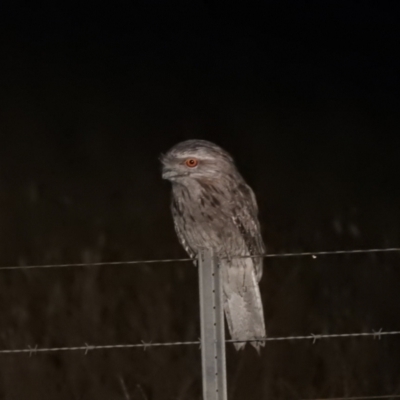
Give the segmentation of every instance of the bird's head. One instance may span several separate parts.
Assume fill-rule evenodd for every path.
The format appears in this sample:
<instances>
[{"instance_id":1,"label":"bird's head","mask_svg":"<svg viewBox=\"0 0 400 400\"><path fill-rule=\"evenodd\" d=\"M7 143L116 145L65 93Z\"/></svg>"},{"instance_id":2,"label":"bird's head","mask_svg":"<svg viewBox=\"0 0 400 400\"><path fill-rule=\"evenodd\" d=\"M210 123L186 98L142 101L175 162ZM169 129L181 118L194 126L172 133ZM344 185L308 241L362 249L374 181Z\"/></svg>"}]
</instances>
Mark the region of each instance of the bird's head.
<instances>
[{"instance_id":1,"label":"bird's head","mask_svg":"<svg viewBox=\"0 0 400 400\"><path fill-rule=\"evenodd\" d=\"M237 171L230 155L224 150L218 146L210 142L202 140L189 140L177 144L164 155L160 158L163 166L162 175L163 178L177 183L184 183L191 179L198 179L211 180L221 178L221 176L236 176Z\"/></svg>"}]
</instances>

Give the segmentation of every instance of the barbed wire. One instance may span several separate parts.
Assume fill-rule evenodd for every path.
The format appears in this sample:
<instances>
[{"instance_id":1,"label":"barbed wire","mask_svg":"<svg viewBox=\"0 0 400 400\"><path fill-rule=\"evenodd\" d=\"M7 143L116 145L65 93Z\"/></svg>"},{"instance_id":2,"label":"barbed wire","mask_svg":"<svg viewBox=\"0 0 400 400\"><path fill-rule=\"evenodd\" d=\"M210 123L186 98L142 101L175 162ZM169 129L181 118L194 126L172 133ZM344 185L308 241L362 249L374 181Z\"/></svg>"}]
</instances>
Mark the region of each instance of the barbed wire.
<instances>
[{"instance_id":1,"label":"barbed wire","mask_svg":"<svg viewBox=\"0 0 400 400\"><path fill-rule=\"evenodd\" d=\"M133 344L98 345L91 345L87 343L81 346L61 347L53 347L43 348L36 346L34 347L30 346L24 349L4 349L0 350L0 354L9 354L28 353L30 356L37 353L75 351L84 351L86 355L89 351L100 350L118 349L141 348L145 350L152 347L184 346L193 345L202 345L200 340L195 341L165 342L160 343L144 342ZM272 341L312 340L314 344L319 340L337 338L366 337L372 337L379 340L384 336L396 335L400 335L400 331L383 331L381 329L377 331L356 333L334 334L314 334L299 336L270 337L258 339L255 341L263 341L267 342ZM233 340L232 339L224 341L227 343L242 343L253 342L256 340Z\"/></svg>"},{"instance_id":2,"label":"barbed wire","mask_svg":"<svg viewBox=\"0 0 400 400\"><path fill-rule=\"evenodd\" d=\"M177 259L163 259L141 260L119 261L90 262L86 263L70 263L56 264L34 265L0 266L0 271L5 270L18 270L41 269L57 268L80 267L90 267L115 266L149 264L155 264L179 262L188 262L194 260L190 258L181 258ZM273 258L296 257L303 257L310 256L313 258L317 258L318 256L335 255L352 254L375 253L400 252L400 248L376 248L374 249L339 250L333 251L299 252L289 253L275 253L269 254L247 255L230 256L229 259L242 258ZM222 259L226 259L228 257L221 257Z\"/></svg>"},{"instance_id":3,"label":"barbed wire","mask_svg":"<svg viewBox=\"0 0 400 400\"><path fill-rule=\"evenodd\" d=\"M309 252L287 253L268 254L264 255L265 258L280 257L288 257L319 256L330 255L353 254L371 253L394 252L400 252L400 248L377 248L373 249L366 249L344 250L329 251Z\"/></svg>"},{"instance_id":4,"label":"barbed wire","mask_svg":"<svg viewBox=\"0 0 400 400\"><path fill-rule=\"evenodd\" d=\"M147 264L166 263L179 262L183 262L194 261L190 258L182 258L180 259L171 259L149 260L139 260L123 261L99 262L77 263L51 264L41 265L31 265L23 266L25 265L13 266L6 266L0 267L0 271L3 270L36 269L60 268L77 267L92 267L109 266L126 265Z\"/></svg>"},{"instance_id":5,"label":"barbed wire","mask_svg":"<svg viewBox=\"0 0 400 400\"><path fill-rule=\"evenodd\" d=\"M161 347L187 345L199 345L201 341L170 342L157 343L145 342L134 344L127 344L105 345L90 345L86 342L84 346L58 347L41 348L37 346L33 347L29 346L25 349L4 349L0 350L0 354L8 354L29 353L30 356L37 353L54 352L77 351L84 351L86 355L89 351L98 350L118 349L141 348L145 350L150 347Z\"/></svg>"},{"instance_id":6,"label":"barbed wire","mask_svg":"<svg viewBox=\"0 0 400 400\"><path fill-rule=\"evenodd\" d=\"M377 331L356 333L334 334L315 334L311 333L310 335L298 336L271 337L259 339L256 341L279 341L302 340L312 340L314 344L317 340L324 339L340 338L361 337L373 337L380 340L382 336L395 335L400 335L400 331L387 331L385 332L381 329ZM225 342L232 343L240 343L251 342L255 340L237 340L229 339Z\"/></svg>"},{"instance_id":7,"label":"barbed wire","mask_svg":"<svg viewBox=\"0 0 400 400\"><path fill-rule=\"evenodd\" d=\"M221 257L221 259L247 258L274 258L297 257L303 257L310 256L315 259L319 256L333 255L354 254L373 253L396 252L400 252L400 248L375 248L373 249L365 249L343 250L328 251L306 252L280 253L263 254L247 255L241 255L226 257Z\"/></svg>"}]
</instances>

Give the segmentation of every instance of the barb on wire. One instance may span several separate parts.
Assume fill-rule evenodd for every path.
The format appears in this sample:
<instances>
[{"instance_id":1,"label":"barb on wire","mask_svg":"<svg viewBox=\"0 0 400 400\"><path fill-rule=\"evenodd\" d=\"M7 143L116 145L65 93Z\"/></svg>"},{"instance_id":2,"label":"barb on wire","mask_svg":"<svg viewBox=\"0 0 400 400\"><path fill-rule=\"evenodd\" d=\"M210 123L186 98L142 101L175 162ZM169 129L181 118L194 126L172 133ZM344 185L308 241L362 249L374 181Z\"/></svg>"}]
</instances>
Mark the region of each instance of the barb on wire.
<instances>
[{"instance_id":1,"label":"barb on wire","mask_svg":"<svg viewBox=\"0 0 400 400\"><path fill-rule=\"evenodd\" d=\"M37 352L38 346L37 344L33 349L31 346L28 346L29 353L29 357L30 357Z\"/></svg>"},{"instance_id":2,"label":"barb on wire","mask_svg":"<svg viewBox=\"0 0 400 400\"><path fill-rule=\"evenodd\" d=\"M190 258L182 258L180 259L163 259L141 260L101 262L77 263L52 264L40 265L32 265L6 266L0 267L0 271L5 270L18 270L41 269L59 268L78 267L90 267L113 266L135 265L148 264L155 264L179 262L185 262L194 261ZM261 257L266 258L305 257L310 256L315 259L319 256L333 255L352 254L374 253L395 252L400 252L400 248L384 248L378 249L367 249L345 250L330 251L308 252L280 253L269 254L247 255L230 256L230 259L235 258L257 258Z\"/></svg>"},{"instance_id":3,"label":"barb on wire","mask_svg":"<svg viewBox=\"0 0 400 400\"><path fill-rule=\"evenodd\" d=\"M312 333L311 332L311 336L313 336L313 338L312 343L315 344L316 342L320 337L320 335L316 335Z\"/></svg>"},{"instance_id":4,"label":"barb on wire","mask_svg":"<svg viewBox=\"0 0 400 400\"><path fill-rule=\"evenodd\" d=\"M141 343L142 341L143 346L143 350L145 351L147 350L149 346L151 346L152 343L150 342L146 342L142 340Z\"/></svg>"},{"instance_id":5,"label":"barb on wire","mask_svg":"<svg viewBox=\"0 0 400 400\"><path fill-rule=\"evenodd\" d=\"M85 350L84 354L87 355L90 350L93 350L93 346L91 346L87 343L85 343Z\"/></svg>"},{"instance_id":6,"label":"barb on wire","mask_svg":"<svg viewBox=\"0 0 400 400\"><path fill-rule=\"evenodd\" d=\"M382 340L381 339L382 328L380 329L378 330L380 331L375 331L373 330L374 335L374 339Z\"/></svg>"},{"instance_id":7,"label":"barb on wire","mask_svg":"<svg viewBox=\"0 0 400 400\"><path fill-rule=\"evenodd\" d=\"M144 342L133 344L100 345L90 345L86 342L84 346L62 347L41 348L36 345L35 347L28 346L28 348L22 349L0 349L0 354L7 354L28 353L30 356L38 353L53 352L76 351L83 351L86 356L89 351L100 350L118 349L141 348L145 350L151 347L185 346L192 345L201 345L200 339L195 341L168 342L158 343ZM377 333L379 336L400 335L400 331L385 331L379 330L378 332L374 331L373 332L338 334L313 334L301 336L270 337L258 339L255 341L281 341L304 340L311 340L314 344L316 340L338 338L365 337L376 337ZM255 340L233 340L232 339L224 341L227 343L242 343L251 342Z\"/></svg>"}]
</instances>

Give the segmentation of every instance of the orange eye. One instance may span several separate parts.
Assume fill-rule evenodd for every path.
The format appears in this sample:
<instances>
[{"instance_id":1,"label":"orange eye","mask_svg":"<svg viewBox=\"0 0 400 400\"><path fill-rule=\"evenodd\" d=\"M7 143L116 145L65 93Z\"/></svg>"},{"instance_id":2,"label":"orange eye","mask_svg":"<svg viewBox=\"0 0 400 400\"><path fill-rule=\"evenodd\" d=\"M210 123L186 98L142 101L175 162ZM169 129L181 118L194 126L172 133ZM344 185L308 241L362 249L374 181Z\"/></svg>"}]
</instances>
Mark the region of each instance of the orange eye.
<instances>
[{"instance_id":1,"label":"orange eye","mask_svg":"<svg viewBox=\"0 0 400 400\"><path fill-rule=\"evenodd\" d=\"M198 164L198 160L194 158L189 158L185 160L186 167L187 166L191 168L196 167Z\"/></svg>"}]
</instances>

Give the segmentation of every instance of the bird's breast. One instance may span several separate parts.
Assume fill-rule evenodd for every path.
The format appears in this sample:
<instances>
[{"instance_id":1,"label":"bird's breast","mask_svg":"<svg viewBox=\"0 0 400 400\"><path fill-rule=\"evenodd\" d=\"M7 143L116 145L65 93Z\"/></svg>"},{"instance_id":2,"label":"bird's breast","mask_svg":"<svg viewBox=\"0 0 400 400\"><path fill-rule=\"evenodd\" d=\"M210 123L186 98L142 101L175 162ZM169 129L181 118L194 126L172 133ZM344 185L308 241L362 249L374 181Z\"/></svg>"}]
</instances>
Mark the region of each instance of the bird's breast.
<instances>
[{"instance_id":1,"label":"bird's breast","mask_svg":"<svg viewBox=\"0 0 400 400\"><path fill-rule=\"evenodd\" d=\"M233 223L232 217L229 213L229 207L224 207L223 200L214 195L205 196L201 194L196 196L184 190L177 190L173 192L172 205L172 212L178 235L181 235L181 241L185 241L190 247L197 251L203 248L213 247L217 252L237 251L243 247L243 240Z\"/></svg>"}]
</instances>

